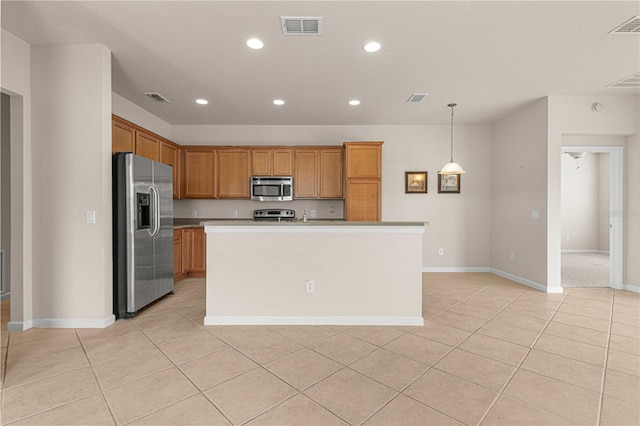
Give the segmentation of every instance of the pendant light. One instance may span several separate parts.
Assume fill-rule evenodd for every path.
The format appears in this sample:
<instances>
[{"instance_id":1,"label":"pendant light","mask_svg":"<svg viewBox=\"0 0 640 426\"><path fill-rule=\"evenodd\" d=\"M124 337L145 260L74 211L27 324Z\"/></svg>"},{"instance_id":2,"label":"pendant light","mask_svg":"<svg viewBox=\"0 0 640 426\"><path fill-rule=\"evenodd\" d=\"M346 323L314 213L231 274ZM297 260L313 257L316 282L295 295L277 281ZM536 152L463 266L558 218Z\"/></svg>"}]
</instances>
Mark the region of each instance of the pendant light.
<instances>
[{"instance_id":1,"label":"pendant light","mask_svg":"<svg viewBox=\"0 0 640 426\"><path fill-rule=\"evenodd\" d=\"M451 108L451 144L450 142L451 150L451 157L450 162L445 165L437 174L461 174L466 173L460 165L453 160L453 125L454 107L458 104L452 103L447 105L447 106Z\"/></svg>"}]
</instances>

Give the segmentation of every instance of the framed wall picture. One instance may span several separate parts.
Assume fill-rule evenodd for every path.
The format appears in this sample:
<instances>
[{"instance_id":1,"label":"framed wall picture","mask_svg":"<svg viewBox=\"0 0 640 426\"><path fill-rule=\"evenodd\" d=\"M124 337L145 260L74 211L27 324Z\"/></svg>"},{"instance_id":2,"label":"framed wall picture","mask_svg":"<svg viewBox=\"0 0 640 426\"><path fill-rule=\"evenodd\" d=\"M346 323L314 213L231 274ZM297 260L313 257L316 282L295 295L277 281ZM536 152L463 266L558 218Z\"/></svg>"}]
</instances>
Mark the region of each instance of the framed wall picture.
<instances>
[{"instance_id":1,"label":"framed wall picture","mask_svg":"<svg viewBox=\"0 0 640 426\"><path fill-rule=\"evenodd\" d=\"M461 174L440 174L439 176L438 193L460 193L460 182Z\"/></svg>"},{"instance_id":2,"label":"framed wall picture","mask_svg":"<svg viewBox=\"0 0 640 426\"><path fill-rule=\"evenodd\" d=\"M427 171L422 171L416 172L415 170L410 172L405 172L405 193L427 193Z\"/></svg>"}]
</instances>

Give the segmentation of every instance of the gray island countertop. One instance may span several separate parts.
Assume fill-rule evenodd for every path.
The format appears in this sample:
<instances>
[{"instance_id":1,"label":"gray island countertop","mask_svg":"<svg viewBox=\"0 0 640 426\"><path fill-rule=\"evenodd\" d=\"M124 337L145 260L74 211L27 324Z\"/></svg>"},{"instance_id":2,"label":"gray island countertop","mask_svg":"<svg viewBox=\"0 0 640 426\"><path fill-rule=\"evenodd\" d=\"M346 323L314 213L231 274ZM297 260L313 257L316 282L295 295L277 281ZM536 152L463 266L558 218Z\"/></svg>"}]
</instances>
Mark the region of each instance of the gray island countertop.
<instances>
[{"instance_id":1,"label":"gray island countertop","mask_svg":"<svg viewBox=\"0 0 640 426\"><path fill-rule=\"evenodd\" d=\"M200 224L204 226L226 227L231 226L262 227L274 227L278 226L293 227L328 227L332 226L345 227L360 227L364 226L387 227L415 227L428 226L429 222L358 222L338 220L308 220L307 222L299 221L264 221L242 220L218 220L204 221Z\"/></svg>"}]
</instances>

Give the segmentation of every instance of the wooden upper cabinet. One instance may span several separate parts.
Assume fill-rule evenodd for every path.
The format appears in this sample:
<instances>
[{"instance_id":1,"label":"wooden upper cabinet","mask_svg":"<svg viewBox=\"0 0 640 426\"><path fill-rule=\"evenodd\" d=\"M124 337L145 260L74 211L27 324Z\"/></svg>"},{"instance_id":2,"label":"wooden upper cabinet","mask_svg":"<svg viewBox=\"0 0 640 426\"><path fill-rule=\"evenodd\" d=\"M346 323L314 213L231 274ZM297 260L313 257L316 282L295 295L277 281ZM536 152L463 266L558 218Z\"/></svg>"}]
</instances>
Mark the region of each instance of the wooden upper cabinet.
<instances>
[{"instance_id":1,"label":"wooden upper cabinet","mask_svg":"<svg viewBox=\"0 0 640 426\"><path fill-rule=\"evenodd\" d=\"M382 175L382 162L381 147L384 142L344 142L345 154L345 163L346 179L355 178L380 178Z\"/></svg>"},{"instance_id":2,"label":"wooden upper cabinet","mask_svg":"<svg viewBox=\"0 0 640 426\"><path fill-rule=\"evenodd\" d=\"M135 152L135 129L120 121L114 116L112 120L112 153L123 152Z\"/></svg>"},{"instance_id":3,"label":"wooden upper cabinet","mask_svg":"<svg viewBox=\"0 0 640 426\"><path fill-rule=\"evenodd\" d=\"M160 161L160 142L158 138L148 133L136 130L136 135L135 150L136 154L149 159L156 161Z\"/></svg>"},{"instance_id":4,"label":"wooden upper cabinet","mask_svg":"<svg viewBox=\"0 0 640 426\"><path fill-rule=\"evenodd\" d=\"M382 147L383 142L344 142L345 184L345 221L381 221L381 209Z\"/></svg>"},{"instance_id":5,"label":"wooden upper cabinet","mask_svg":"<svg viewBox=\"0 0 640 426\"><path fill-rule=\"evenodd\" d=\"M218 148L218 198L250 198L250 193L251 159L250 154L250 150L246 149L232 148Z\"/></svg>"},{"instance_id":6,"label":"wooden upper cabinet","mask_svg":"<svg viewBox=\"0 0 640 426\"><path fill-rule=\"evenodd\" d=\"M320 190L320 198L343 198L343 173L342 148L320 148L319 152L320 166L319 170Z\"/></svg>"},{"instance_id":7,"label":"wooden upper cabinet","mask_svg":"<svg viewBox=\"0 0 640 426\"><path fill-rule=\"evenodd\" d=\"M252 169L252 176L273 176L273 149L251 149Z\"/></svg>"},{"instance_id":8,"label":"wooden upper cabinet","mask_svg":"<svg viewBox=\"0 0 640 426\"><path fill-rule=\"evenodd\" d=\"M381 221L381 179L353 179L346 182L345 189L345 221Z\"/></svg>"},{"instance_id":9,"label":"wooden upper cabinet","mask_svg":"<svg viewBox=\"0 0 640 426\"><path fill-rule=\"evenodd\" d=\"M293 148L266 147L264 148L255 148L251 149L252 168L252 176L293 176Z\"/></svg>"},{"instance_id":10,"label":"wooden upper cabinet","mask_svg":"<svg viewBox=\"0 0 640 426\"><path fill-rule=\"evenodd\" d=\"M295 148L294 163L294 198L317 198L319 193L318 175L319 161L319 153L318 149L312 148Z\"/></svg>"},{"instance_id":11,"label":"wooden upper cabinet","mask_svg":"<svg viewBox=\"0 0 640 426\"><path fill-rule=\"evenodd\" d=\"M294 158L293 149L289 148L273 148L273 176L293 176L294 172Z\"/></svg>"},{"instance_id":12,"label":"wooden upper cabinet","mask_svg":"<svg viewBox=\"0 0 640 426\"><path fill-rule=\"evenodd\" d=\"M167 164L172 166L173 182L173 198L176 199L180 198L181 193L180 188L181 183L180 174L180 164L179 157L180 151L176 145L167 141L161 140L160 143L160 162Z\"/></svg>"},{"instance_id":13,"label":"wooden upper cabinet","mask_svg":"<svg viewBox=\"0 0 640 426\"><path fill-rule=\"evenodd\" d=\"M184 170L183 174L184 182L184 198L216 198L216 179L217 153L215 149L210 147L186 147L183 149L184 159L183 158Z\"/></svg>"}]
</instances>

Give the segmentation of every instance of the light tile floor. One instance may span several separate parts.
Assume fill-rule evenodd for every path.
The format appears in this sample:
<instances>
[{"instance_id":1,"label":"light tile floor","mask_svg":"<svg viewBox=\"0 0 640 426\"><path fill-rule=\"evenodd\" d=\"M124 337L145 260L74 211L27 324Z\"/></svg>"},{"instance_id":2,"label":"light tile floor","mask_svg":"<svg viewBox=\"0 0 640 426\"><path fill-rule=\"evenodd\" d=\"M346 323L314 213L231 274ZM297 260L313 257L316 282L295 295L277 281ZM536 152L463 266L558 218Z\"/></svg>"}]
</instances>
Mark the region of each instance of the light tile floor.
<instances>
[{"instance_id":1,"label":"light tile floor","mask_svg":"<svg viewBox=\"0 0 640 426\"><path fill-rule=\"evenodd\" d=\"M567 289L562 295L540 293L486 272L459 274L424 274L424 327L250 326L202 326L205 309L204 279L177 282L175 293L146 309L136 319L119 321L106 329L32 329L25 332L2 333L2 424L86 424L184 425L195 424L305 425L496 424L565 424L640 425L640 295L611 289ZM2 330L8 321L8 303L2 302Z\"/></svg>"}]
</instances>

